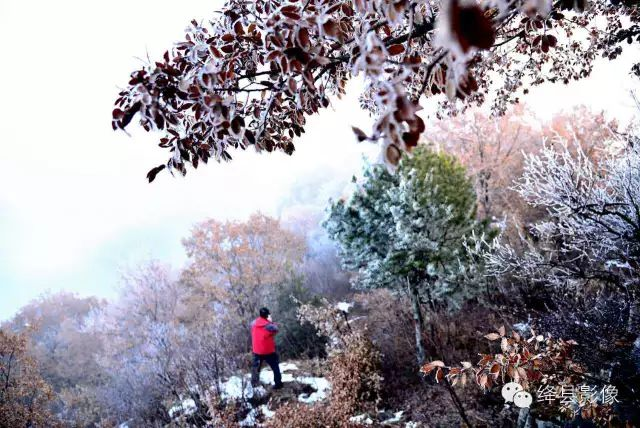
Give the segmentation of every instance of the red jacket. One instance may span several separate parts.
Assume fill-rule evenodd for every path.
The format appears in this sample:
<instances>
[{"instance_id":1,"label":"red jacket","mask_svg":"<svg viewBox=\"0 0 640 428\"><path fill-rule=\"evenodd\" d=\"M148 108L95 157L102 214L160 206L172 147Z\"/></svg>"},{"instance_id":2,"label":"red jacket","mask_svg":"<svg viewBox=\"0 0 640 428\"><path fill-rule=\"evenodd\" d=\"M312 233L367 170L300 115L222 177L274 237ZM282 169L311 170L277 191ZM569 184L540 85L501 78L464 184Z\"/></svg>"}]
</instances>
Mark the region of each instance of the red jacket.
<instances>
[{"instance_id":1,"label":"red jacket","mask_svg":"<svg viewBox=\"0 0 640 428\"><path fill-rule=\"evenodd\" d=\"M274 337L278 331L277 325L262 317L258 317L251 325L252 346L254 354L265 355L272 354L276 352Z\"/></svg>"}]
</instances>

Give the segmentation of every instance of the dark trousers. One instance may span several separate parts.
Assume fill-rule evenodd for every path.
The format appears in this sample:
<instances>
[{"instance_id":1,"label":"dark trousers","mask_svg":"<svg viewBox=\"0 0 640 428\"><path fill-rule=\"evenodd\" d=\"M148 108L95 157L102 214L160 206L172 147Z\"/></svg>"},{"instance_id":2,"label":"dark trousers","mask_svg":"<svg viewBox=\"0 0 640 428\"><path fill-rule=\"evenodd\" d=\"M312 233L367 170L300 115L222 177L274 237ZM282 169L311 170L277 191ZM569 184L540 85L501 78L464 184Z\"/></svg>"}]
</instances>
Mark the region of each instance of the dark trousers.
<instances>
[{"instance_id":1,"label":"dark trousers","mask_svg":"<svg viewBox=\"0 0 640 428\"><path fill-rule=\"evenodd\" d=\"M264 361L269 365L272 370L274 374L274 382L276 387L282 386L281 374L279 367L279 358L277 353L270 354L263 355L257 354L253 354L253 360L251 378L252 385L257 386L259 383L259 374L262 363Z\"/></svg>"}]
</instances>

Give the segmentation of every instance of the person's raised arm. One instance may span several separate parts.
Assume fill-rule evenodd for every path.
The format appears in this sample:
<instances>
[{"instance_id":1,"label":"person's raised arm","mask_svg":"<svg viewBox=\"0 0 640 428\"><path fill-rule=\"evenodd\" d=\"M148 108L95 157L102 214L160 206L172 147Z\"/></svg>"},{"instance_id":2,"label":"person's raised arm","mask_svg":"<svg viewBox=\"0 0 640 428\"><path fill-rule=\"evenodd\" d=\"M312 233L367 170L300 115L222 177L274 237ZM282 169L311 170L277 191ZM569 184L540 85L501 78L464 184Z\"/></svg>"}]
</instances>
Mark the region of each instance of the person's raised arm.
<instances>
[{"instance_id":1,"label":"person's raised arm","mask_svg":"<svg viewBox=\"0 0 640 428\"><path fill-rule=\"evenodd\" d=\"M270 332L270 333L275 334L278 332L278 328L276 324L272 322L271 322L265 326L265 329Z\"/></svg>"}]
</instances>

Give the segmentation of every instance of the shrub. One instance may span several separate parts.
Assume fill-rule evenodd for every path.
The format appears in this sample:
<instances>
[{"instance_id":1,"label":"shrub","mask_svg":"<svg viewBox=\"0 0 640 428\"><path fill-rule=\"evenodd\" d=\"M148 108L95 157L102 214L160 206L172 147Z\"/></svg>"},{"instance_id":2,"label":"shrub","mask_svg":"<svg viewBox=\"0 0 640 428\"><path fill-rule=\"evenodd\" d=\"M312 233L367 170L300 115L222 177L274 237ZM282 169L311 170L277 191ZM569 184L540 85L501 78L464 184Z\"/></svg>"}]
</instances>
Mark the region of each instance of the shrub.
<instances>
[{"instance_id":1,"label":"shrub","mask_svg":"<svg viewBox=\"0 0 640 428\"><path fill-rule=\"evenodd\" d=\"M382 383L381 368L381 356L366 332L352 329L345 313L333 307L329 306L325 303L324 307L311 307L307 305L301 305L299 312L302 319L312 322L319 332L328 336L331 349L328 365L330 369L328 376L332 386L332 391L328 402L309 407L298 403L288 403L277 410L275 416L270 421L268 426L272 428L339 427L356 426L349 420L355 414L376 408L380 400Z\"/></svg>"},{"instance_id":2,"label":"shrub","mask_svg":"<svg viewBox=\"0 0 640 428\"><path fill-rule=\"evenodd\" d=\"M352 416L357 412L365 410L369 407L375 407L379 403L381 387L383 379L380 374L381 364L381 355L372 342L365 334L358 332L349 334L347 349L332 356L329 362L331 369L329 377L332 387L332 392L329 404L330 411L334 416L344 420Z\"/></svg>"}]
</instances>

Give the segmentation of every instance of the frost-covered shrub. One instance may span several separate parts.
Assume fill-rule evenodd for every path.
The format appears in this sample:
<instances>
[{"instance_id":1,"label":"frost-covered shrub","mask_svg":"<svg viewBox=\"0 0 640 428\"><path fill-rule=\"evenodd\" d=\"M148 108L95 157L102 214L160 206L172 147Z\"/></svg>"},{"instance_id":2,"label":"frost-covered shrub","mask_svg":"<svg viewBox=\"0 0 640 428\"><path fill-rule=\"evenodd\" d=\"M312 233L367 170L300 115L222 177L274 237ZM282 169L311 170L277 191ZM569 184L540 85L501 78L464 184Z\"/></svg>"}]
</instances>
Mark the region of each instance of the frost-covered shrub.
<instances>
[{"instance_id":1,"label":"frost-covered shrub","mask_svg":"<svg viewBox=\"0 0 640 428\"><path fill-rule=\"evenodd\" d=\"M381 355L367 336L360 332L354 332L349 335L347 347L344 351L333 356L329 361L331 369L328 377L332 385L332 393L329 406L333 414L346 418L350 417L364 408L374 406L379 402L381 386L383 379L380 373L380 365Z\"/></svg>"},{"instance_id":2,"label":"frost-covered shrub","mask_svg":"<svg viewBox=\"0 0 640 428\"><path fill-rule=\"evenodd\" d=\"M529 241L525 252L521 255L511 246L497 241L487 257L489 268L496 274L509 274L538 283L568 288L587 284L594 281L598 281L628 290L633 294L638 284L637 268L640 261L640 147L629 147L597 164L577 146L575 155L565 146L559 150L546 146L539 155L527 157L523 176L516 184L515 189L528 204L545 208L549 216L548 220L534 224L531 231L536 241Z\"/></svg>"},{"instance_id":3,"label":"frost-covered shrub","mask_svg":"<svg viewBox=\"0 0 640 428\"><path fill-rule=\"evenodd\" d=\"M639 319L638 306L638 286L640 282L637 272L640 261L640 147L628 147L597 162L588 157L579 146L572 151L566 145L559 149L545 147L539 155L527 157L523 176L516 184L515 189L527 203L545 208L549 219L534 224L531 228L532 239L521 237L525 250L520 252L514 246L499 240L494 241L489 252L485 253L488 269L493 275L503 278L512 278L532 287L530 294L537 294L536 300L547 301L550 295L562 309L564 300L575 307L560 311L564 316L579 315L580 307L593 309L608 299L619 303L616 313L623 318L615 323L617 327L631 331L637 328ZM549 306L549 302L538 304Z\"/></svg>"},{"instance_id":4,"label":"frost-covered shrub","mask_svg":"<svg viewBox=\"0 0 640 428\"><path fill-rule=\"evenodd\" d=\"M547 146L537 155L527 155L523 177L516 183L515 189L528 204L545 208L549 218L531 226L531 238L522 237L520 245L524 250L499 240L493 242L490 252L485 254L489 271L503 282L511 282L518 291L516 299L520 312L538 329L577 343L574 359L584 365L591 374L615 385L621 392L620 414L625 414L624 406L628 407L630 417L639 418L640 401L634 392L640 385L640 366L637 360L638 328L640 324L638 268L640 264L640 148L630 144L617 153L607 154L597 161L587 156L580 147L570 148L565 145L556 150Z\"/></svg>"}]
</instances>

